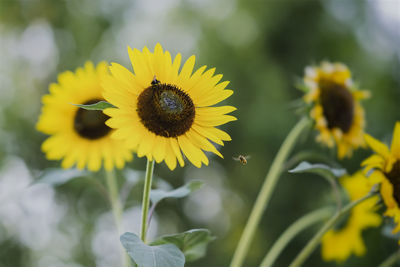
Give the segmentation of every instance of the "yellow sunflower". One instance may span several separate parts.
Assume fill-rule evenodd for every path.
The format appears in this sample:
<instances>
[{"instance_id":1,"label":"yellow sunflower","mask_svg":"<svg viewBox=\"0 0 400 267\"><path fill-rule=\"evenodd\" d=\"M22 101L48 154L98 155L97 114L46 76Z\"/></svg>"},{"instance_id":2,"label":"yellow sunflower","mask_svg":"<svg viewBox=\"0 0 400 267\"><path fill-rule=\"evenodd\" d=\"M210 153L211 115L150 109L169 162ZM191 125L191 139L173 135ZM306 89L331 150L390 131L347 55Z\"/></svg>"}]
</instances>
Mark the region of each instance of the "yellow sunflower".
<instances>
[{"instance_id":1,"label":"yellow sunflower","mask_svg":"<svg viewBox=\"0 0 400 267\"><path fill-rule=\"evenodd\" d=\"M369 147L376 153L365 160L361 165L366 166L365 170L367 173L371 172L370 176L372 183L380 184L380 193L386 207L385 215L393 218L396 224L396 226L393 231L395 233L400 231L400 122L397 121L393 134L391 146L389 151L388 146L380 142L369 135L365 134L365 139Z\"/></svg>"},{"instance_id":2,"label":"yellow sunflower","mask_svg":"<svg viewBox=\"0 0 400 267\"><path fill-rule=\"evenodd\" d=\"M380 225L381 221L380 215L375 212L375 205L380 197L374 196L364 201L353 208L344 227L338 230L333 229L328 231L322 238L322 258L326 261L332 261L343 262L353 254L357 256L361 256L365 254L366 250L362 236L362 231L370 227L376 227ZM366 177L360 172L356 172L352 177L346 176L340 179L340 183L346 191L350 201L355 201L366 195L371 189L371 185Z\"/></svg>"},{"instance_id":3,"label":"yellow sunflower","mask_svg":"<svg viewBox=\"0 0 400 267\"><path fill-rule=\"evenodd\" d=\"M173 61L169 52L162 49L161 45L157 44L153 54L145 46L142 52L136 49L127 48L133 66L134 74L119 64L113 63L110 69L112 75L105 77L102 83L104 90L103 95L105 99L118 108L109 108L104 111L110 118L105 124L116 129L112 136L117 139L126 140L128 145L137 149L137 155L141 157L145 156L150 160L154 159L158 163L164 160L168 167L172 170L176 167L178 159L180 166L184 166L183 154L198 168L203 163L208 166L209 160L202 150L212 152L223 157L210 141L220 145L232 139L227 133L215 127L237 119L227 114L237 109L231 106L213 106L231 95L234 91L225 89L229 82L220 82L222 75L214 75L215 67L206 71L206 66L201 67L192 74L196 58L192 55L183 65L180 71L181 55L177 55Z\"/></svg>"},{"instance_id":4,"label":"yellow sunflower","mask_svg":"<svg viewBox=\"0 0 400 267\"><path fill-rule=\"evenodd\" d=\"M58 83L50 85L50 94L43 96L42 100L43 104L42 111L36 127L40 131L51 136L42 144L42 149L46 154L47 158L51 160L62 160L62 168L70 168L76 163L77 167L81 169L87 166L89 170L96 171L100 169L103 160L105 170L111 170L115 166L119 168L123 167L125 162L132 159L131 151L126 147L124 143L118 140L111 139L111 133L114 131L104 123L109 117L100 111L86 110L77 107L72 104L93 104L103 99L101 92L100 80L102 76L106 75L108 71L107 64L103 62L94 67L93 63L87 62L83 68L78 68L75 73L68 71L61 73L58 77Z\"/></svg>"},{"instance_id":5,"label":"yellow sunflower","mask_svg":"<svg viewBox=\"0 0 400 267\"><path fill-rule=\"evenodd\" d=\"M358 90L353 83L350 70L344 64L336 63L322 62L320 66L306 67L305 72L304 82L308 91L304 97L305 102L313 105L309 115L315 120L315 128L320 132L316 140L323 143L329 147L333 147L336 142L338 157L341 158L352 155L352 150L364 145L364 138L363 138L365 122L364 117L364 111L360 104L360 100L368 97L370 92Z\"/></svg>"}]
</instances>

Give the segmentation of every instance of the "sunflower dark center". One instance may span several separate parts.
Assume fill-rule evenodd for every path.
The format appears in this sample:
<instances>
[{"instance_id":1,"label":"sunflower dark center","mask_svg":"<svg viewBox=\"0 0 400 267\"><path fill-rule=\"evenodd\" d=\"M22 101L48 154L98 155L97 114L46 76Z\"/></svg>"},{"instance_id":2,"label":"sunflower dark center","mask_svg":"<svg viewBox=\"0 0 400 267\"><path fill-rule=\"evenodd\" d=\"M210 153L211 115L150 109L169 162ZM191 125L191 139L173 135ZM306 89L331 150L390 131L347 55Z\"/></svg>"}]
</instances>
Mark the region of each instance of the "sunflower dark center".
<instances>
[{"instance_id":1,"label":"sunflower dark center","mask_svg":"<svg viewBox=\"0 0 400 267\"><path fill-rule=\"evenodd\" d=\"M180 89L173 85L167 84L163 84L156 80L158 82L152 82L150 87L147 88L138 96L137 111L143 125L150 131L160 136L169 137L176 137L181 135L188 131L192 125L195 115L195 107L190 97Z\"/></svg>"},{"instance_id":2,"label":"sunflower dark center","mask_svg":"<svg viewBox=\"0 0 400 267\"><path fill-rule=\"evenodd\" d=\"M400 160L398 160L393 166L391 171L389 173L385 173L385 175L392 185L393 187L393 196L399 206L400 206Z\"/></svg>"},{"instance_id":3,"label":"sunflower dark center","mask_svg":"<svg viewBox=\"0 0 400 267\"><path fill-rule=\"evenodd\" d=\"M320 94L321 104L323 108L323 114L327 121L329 129L340 128L346 134L350 129L353 121L354 115L354 101L351 92L342 85L332 81L324 80L320 80Z\"/></svg>"},{"instance_id":4,"label":"sunflower dark center","mask_svg":"<svg viewBox=\"0 0 400 267\"><path fill-rule=\"evenodd\" d=\"M74 129L81 137L92 140L98 139L105 136L109 133L111 129L105 123L110 117L106 115L101 111L95 110L87 110L79 108L75 115L74 124ZM102 101L99 99L92 99L82 104L86 105L93 104Z\"/></svg>"}]
</instances>

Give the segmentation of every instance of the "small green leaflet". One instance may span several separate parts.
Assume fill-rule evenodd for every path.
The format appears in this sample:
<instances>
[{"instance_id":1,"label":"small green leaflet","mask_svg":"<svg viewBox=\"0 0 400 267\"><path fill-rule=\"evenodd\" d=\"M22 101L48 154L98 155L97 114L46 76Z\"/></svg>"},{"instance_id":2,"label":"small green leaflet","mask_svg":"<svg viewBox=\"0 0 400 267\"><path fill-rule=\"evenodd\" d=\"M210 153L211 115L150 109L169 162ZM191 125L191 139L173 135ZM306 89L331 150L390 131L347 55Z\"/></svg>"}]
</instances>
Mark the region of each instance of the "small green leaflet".
<instances>
[{"instance_id":1,"label":"small green leaflet","mask_svg":"<svg viewBox=\"0 0 400 267\"><path fill-rule=\"evenodd\" d=\"M171 191L167 191L159 189L151 190L150 197L152 203L154 204L166 198L182 198L187 196L191 193L199 189L203 186L204 183L200 181L191 181L185 185L176 189Z\"/></svg>"},{"instance_id":2,"label":"small green leaflet","mask_svg":"<svg viewBox=\"0 0 400 267\"><path fill-rule=\"evenodd\" d=\"M39 177L34 183L43 183L55 186L61 185L75 178L86 177L87 177L91 174L88 171L75 169L68 169L68 170L56 168L50 168L52 169L47 169L43 171Z\"/></svg>"},{"instance_id":3,"label":"small green leaflet","mask_svg":"<svg viewBox=\"0 0 400 267\"><path fill-rule=\"evenodd\" d=\"M128 232L123 234L120 238L122 244L133 261L140 267L183 267L185 263L185 258L183 254L175 245L171 244L166 244L151 246L144 244L140 238L136 235Z\"/></svg>"},{"instance_id":4,"label":"small green leaflet","mask_svg":"<svg viewBox=\"0 0 400 267\"><path fill-rule=\"evenodd\" d=\"M327 165L323 164L310 164L309 162L303 161L298 166L288 172L292 173L313 173L318 174L324 176L328 175L332 175L337 178L341 177L347 173L345 169L333 168Z\"/></svg>"},{"instance_id":5,"label":"small green leaflet","mask_svg":"<svg viewBox=\"0 0 400 267\"><path fill-rule=\"evenodd\" d=\"M204 256L206 253L207 246L211 241L215 240L210 231L206 229L194 229L181 233L162 236L150 244L152 245L173 244L179 248L184 254L187 262L194 261Z\"/></svg>"},{"instance_id":6,"label":"small green leaflet","mask_svg":"<svg viewBox=\"0 0 400 267\"><path fill-rule=\"evenodd\" d=\"M99 101L99 102L92 104L85 105L83 104L72 104L76 106L77 106L86 110L99 110L101 111L107 108L115 108L115 106L105 101Z\"/></svg>"}]
</instances>

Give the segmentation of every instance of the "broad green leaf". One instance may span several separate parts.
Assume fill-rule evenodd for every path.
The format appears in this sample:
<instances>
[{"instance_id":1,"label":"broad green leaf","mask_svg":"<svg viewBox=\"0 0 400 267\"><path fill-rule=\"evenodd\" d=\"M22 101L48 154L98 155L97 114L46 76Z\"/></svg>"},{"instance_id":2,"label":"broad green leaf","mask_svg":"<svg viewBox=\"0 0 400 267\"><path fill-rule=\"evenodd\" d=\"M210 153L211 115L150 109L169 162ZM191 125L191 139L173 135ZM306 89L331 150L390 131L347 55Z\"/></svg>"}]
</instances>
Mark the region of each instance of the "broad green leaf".
<instances>
[{"instance_id":1,"label":"broad green leaf","mask_svg":"<svg viewBox=\"0 0 400 267\"><path fill-rule=\"evenodd\" d=\"M337 178L341 177L346 174L346 170L345 169L333 168L327 165L323 164L310 164L309 162L303 161L298 166L288 172L292 173L315 173L324 176L328 175L332 175Z\"/></svg>"},{"instance_id":2,"label":"broad green leaf","mask_svg":"<svg viewBox=\"0 0 400 267\"><path fill-rule=\"evenodd\" d=\"M125 233L119 238L122 244L133 261L140 267L183 267L185 263L185 258L183 254L175 245L171 244L166 244L151 246L144 244L140 238L136 235L132 233Z\"/></svg>"},{"instance_id":3,"label":"broad green leaf","mask_svg":"<svg viewBox=\"0 0 400 267\"><path fill-rule=\"evenodd\" d=\"M153 204L157 203L163 199L168 198L182 198L187 196L191 193L199 189L203 186L204 183L200 181L192 181L187 184L183 186L171 191L167 191L159 189L151 190L150 197L151 200Z\"/></svg>"},{"instance_id":4,"label":"broad green leaf","mask_svg":"<svg viewBox=\"0 0 400 267\"><path fill-rule=\"evenodd\" d=\"M60 169L56 168L58 169L48 169L42 172L42 173L39 177L34 183L44 183L49 184L54 186L61 185L75 178L86 177L90 175L89 171L74 169Z\"/></svg>"},{"instance_id":5,"label":"broad green leaf","mask_svg":"<svg viewBox=\"0 0 400 267\"><path fill-rule=\"evenodd\" d=\"M152 245L173 244L179 248L184 254L187 262L196 260L204 256L206 253L207 246L209 242L215 240L215 237L211 235L210 231L206 229L193 229L182 233L162 236L150 244Z\"/></svg>"},{"instance_id":6,"label":"broad green leaf","mask_svg":"<svg viewBox=\"0 0 400 267\"><path fill-rule=\"evenodd\" d=\"M99 101L99 102L92 104L85 105L83 104L72 104L76 106L77 106L86 110L103 110L107 108L111 108L116 107L111 104L105 101Z\"/></svg>"}]
</instances>

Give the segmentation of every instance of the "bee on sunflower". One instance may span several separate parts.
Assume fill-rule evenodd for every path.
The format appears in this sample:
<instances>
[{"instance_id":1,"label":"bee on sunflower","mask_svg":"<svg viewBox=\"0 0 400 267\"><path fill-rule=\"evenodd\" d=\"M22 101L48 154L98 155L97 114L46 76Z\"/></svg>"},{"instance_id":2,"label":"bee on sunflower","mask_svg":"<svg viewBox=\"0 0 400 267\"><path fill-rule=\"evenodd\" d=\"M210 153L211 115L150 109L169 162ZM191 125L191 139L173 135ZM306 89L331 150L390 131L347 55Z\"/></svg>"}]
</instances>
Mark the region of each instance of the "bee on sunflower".
<instances>
[{"instance_id":1,"label":"bee on sunflower","mask_svg":"<svg viewBox=\"0 0 400 267\"><path fill-rule=\"evenodd\" d=\"M367 134L364 136L368 146L376 153L362 162L362 165L365 166L365 172L369 174L372 184L380 184L380 194L386 207L385 215L393 218L396 225L393 231L395 233L400 231L400 122L397 122L394 130L390 150L388 146Z\"/></svg>"},{"instance_id":2,"label":"bee on sunflower","mask_svg":"<svg viewBox=\"0 0 400 267\"><path fill-rule=\"evenodd\" d=\"M98 110L86 110L78 107L72 104L92 104L97 102L103 100L101 84L100 86L101 77L107 75L108 69L106 62L101 62L95 67L92 62L87 62L83 68L78 68L75 73L70 71L62 72L58 77L58 83L54 83L50 85L49 94L43 96L42 100L43 104L40 117L36 126L38 130L51 136L46 139L42 145L42 149L49 160L62 160L62 168L71 168L75 163L78 169L82 169L86 167L91 171L98 171L104 163L104 169L111 171L114 167L122 168L126 161L132 160L132 153L122 141L112 139L111 135L114 131L104 123L109 117Z\"/></svg>"},{"instance_id":3,"label":"bee on sunflower","mask_svg":"<svg viewBox=\"0 0 400 267\"><path fill-rule=\"evenodd\" d=\"M184 166L183 153L194 166L199 167L203 164L208 165L209 161L203 151L209 151L221 157L221 154L210 141L220 145L225 141L231 140L229 134L215 127L237 119L235 117L227 114L237 109L231 106L213 106L232 95L233 91L225 89L229 82L220 82L222 74L215 75L215 68L207 70L205 65L193 72L196 57L192 56L181 67L181 55L179 54L172 60L170 53L157 44L153 53L146 47L141 51L129 48L128 50L134 73L114 62L110 67L111 75L104 77L102 84L104 89L103 96L110 103L117 108L107 108L103 111L111 118L105 123L116 131L111 135L117 139L126 141L129 146L135 148L139 157L146 156L148 160L154 160L158 163L164 161L171 170L175 169L178 160L180 166Z\"/></svg>"},{"instance_id":4,"label":"bee on sunflower","mask_svg":"<svg viewBox=\"0 0 400 267\"><path fill-rule=\"evenodd\" d=\"M320 132L317 137L317 141L322 143L329 147L337 146L337 155L340 159L346 156L351 156L353 150L365 145L363 136L365 127L364 110L359 101L370 96L368 91L358 90L357 86L353 83L350 70L344 64L338 63L323 62L318 66L308 66L305 70L304 82L306 93L304 97L304 101L311 106L310 116L315 122L315 128Z\"/></svg>"}]
</instances>

